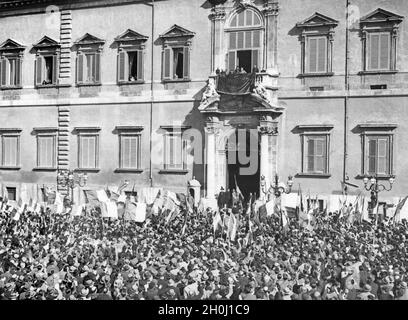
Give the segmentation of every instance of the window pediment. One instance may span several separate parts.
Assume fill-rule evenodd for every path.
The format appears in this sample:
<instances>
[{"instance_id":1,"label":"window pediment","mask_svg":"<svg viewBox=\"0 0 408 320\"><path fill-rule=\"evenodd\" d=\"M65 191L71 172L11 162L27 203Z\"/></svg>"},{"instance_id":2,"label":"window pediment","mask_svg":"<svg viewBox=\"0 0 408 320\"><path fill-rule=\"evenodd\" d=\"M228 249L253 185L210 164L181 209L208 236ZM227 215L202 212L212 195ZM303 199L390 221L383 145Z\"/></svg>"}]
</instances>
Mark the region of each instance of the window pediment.
<instances>
[{"instance_id":1,"label":"window pediment","mask_svg":"<svg viewBox=\"0 0 408 320\"><path fill-rule=\"evenodd\" d=\"M0 45L0 51L21 51L25 50L26 47L16 41L12 39L8 39Z\"/></svg>"},{"instance_id":2,"label":"window pediment","mask_svg":"<svg viewBox=\"0 0 408 320\"><path fill-rule=\"evenodd\" d=\"M296 24L297 27L306 29L309 28L322 27L326 27L333 28L337 26L339 22L336 20L324 15L317 12L316 11L313 15L303 21Z\"/></svg>"},{"instance_id":3,"label":"window pediment","mask_svg":"<svg viewBox=\"0 0 408 320\"><path fill-rule=\"evenodd\" d=\"M74 43L79 49L83 49L87 48L92 49L101 49L105 42L106 41L99 38L88 33L86 33L86 34Z\"/></svg>"},{"instance_id":4,"label":"window pediment","mask_svg":"<svg viewBox=\"0 0 408 320\"><path fill-rule=\"evenodd\" d=\"M188 38L194 37L195 33L184 28L175 24L167 31L163 34L159 36L160 38L165 39L171 39L183 37Z\"/></svg>"},{"instance_id":5,"label":"window pediment","mask_svg":"<svg viewBox=\"0 0 408 320\"><path fill-rule=\"evenodd\" d=\"M376 9L376 10L365 16L360 19L360 23L364 25L369 25L375 23L389 23L391 24L396 23L398 24L403 21L404 17L385 10L380 8Z\"/></svg>"},{"instance_id":6,"label":"window pediment","mask_svg":"<svg viewBox=\"0 0 408 320\"><path fill-rule=\"evenodd\" d=\"M33 44L33 48L38 50L39 49L47 49L60 47L60 43L55 40L47 36L45 36L35 44Z\"/></svg>"},{"instance_id":7,"label":"window pediment","mask_svg":"<svg viewBox=\"0 0 408 320\"><path fill-rule=\"evenodd\" d=\"M132 41L139 42L143 42L147 41L149 37L147 36L142 35L139 33L130 29L129 29L117 37L115 38L115 42L127 42Z\"/></svg>"}]
</instances>

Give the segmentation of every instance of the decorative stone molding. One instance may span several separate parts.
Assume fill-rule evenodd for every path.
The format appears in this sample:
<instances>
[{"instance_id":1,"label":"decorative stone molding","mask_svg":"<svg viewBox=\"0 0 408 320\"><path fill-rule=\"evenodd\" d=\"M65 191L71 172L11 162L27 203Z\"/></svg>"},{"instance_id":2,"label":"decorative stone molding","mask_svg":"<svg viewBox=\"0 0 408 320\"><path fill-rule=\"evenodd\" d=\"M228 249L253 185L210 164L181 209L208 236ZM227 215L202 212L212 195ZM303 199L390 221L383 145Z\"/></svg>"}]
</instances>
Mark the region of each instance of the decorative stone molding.
<instances>
[{"instance_id":1,"label":"decorative stone molding","mask_svg":"<svg viewBox=\"0 0 408 320\"><path fill-rule=\"evenodd\" d=\"M221 21L225 20L226 16L226 14L225 7L221 6L216 6L211 9L210 20L217 21L217 20L221 20Z\"/></svg>"},{"instance_id":2,"label":"decorative stone molding","mask_svg":"<svg viewBox=\"0 0 408 320\"><path fill-rule=\"evenodd\" d=\"M261 135L278 135L278 128L273 126L274 125L262 125L258 127L258 130Z\"/></svg>"},{"instance_id":3,"label":"decorative stone molding","mask_svg":"<svg viewBox=\"0 0 408 320\"><path fill-rule=\"evenodd\" d=\"M262 10L265 16L275 16L279 15L279 3L276 1L265 0L264 6L263 10Z\"/></svg>"}]
</instances>

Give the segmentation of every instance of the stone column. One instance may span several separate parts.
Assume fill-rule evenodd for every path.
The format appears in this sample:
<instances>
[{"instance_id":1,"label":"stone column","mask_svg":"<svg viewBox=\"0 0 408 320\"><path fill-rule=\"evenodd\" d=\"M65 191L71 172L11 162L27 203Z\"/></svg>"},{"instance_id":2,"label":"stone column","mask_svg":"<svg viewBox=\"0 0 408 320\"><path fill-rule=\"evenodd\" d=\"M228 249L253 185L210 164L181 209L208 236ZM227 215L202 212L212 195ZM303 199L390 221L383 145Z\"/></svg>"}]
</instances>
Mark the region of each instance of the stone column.
<instances>
[{"instance_id":1,"label":"stone column","mask_svg":"<svg viewBox=\"0 0 408 320\"><path fill-rule=\"evenodd\" d=\"M212 121L206 123L205 132L206 130L206 163L207 167L206 186L206 195L208 199L215 199L216 187L216 171L215 173L216 167L216 135L218 130L216 122Z\"/></svg>"},{"instance_id":2,"label":"stone column","mask_svg":"<svg viewBox=\"0 0 408 320\"><path fill-rule=\"evenodd\" d=\"M278 23L279 5L278 0L265 0L263 12L265 16L266 26L266 33L265 37L266 43L266 48L264 56L264 66L267 71L274 73L278 73L277 60L277 43Z\"/></svg>"},{"instance_id":3,"label":"stone column","mask_svg":"<svg viewBox=\"0 0 408 320\"><path fill-rule=\"evenodd\" d=\"M212 8L210 16L211 22L211 46L212 50L211 57L212 55L211 62L211 72L215 72L216 68L225 69L225 59L223 50L224 26L225 19L226 15L225 11L225 7L221 5L217 5Z\"/></svg>"},{"instance_id":4,"label":"stone column","mask_svg":"<svg viewBox=\"0 0 408 320\"><path fill-rule=\"evenodd\" d=\"M271 184L273 177L271 173L273 171L272 165L269 144L270 146L270 137L276 133L276 129L272 120L272 116L260 116L260 124L258 128L259 133L260 137L260 177L264 176L265 180L265 190L264 191L268 190ZM261 199L264 195L264 194L261 187L260 192Z\"/></svg>"}]
</instances>

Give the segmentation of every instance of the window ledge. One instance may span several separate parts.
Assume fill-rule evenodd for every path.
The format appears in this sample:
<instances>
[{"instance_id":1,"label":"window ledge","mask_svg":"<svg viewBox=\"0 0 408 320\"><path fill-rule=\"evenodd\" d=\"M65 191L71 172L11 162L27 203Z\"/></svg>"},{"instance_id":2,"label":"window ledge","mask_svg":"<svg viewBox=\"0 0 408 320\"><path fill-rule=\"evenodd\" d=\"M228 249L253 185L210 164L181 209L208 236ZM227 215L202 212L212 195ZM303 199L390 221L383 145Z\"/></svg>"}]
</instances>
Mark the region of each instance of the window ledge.
<instances>
[{"instance_id":1,"label":"window ledge","mask_svg":"<svg viewBox=\"0 0 408 320\"><path fill-rule=\"evenodd\" d=\"M138 85L143 84L146 82L143 80L137 80L135 81L119 81L118 84L119 86L128 85Z\"/></svg>"},{"instance_id":2,"label":"window ledge","mask_svg":"<svg viewBox=\"0 0 408 320\"><path fill-rule=\"evenodd\" d=\"M375 177L379 180L387 180L391 178L392 177L396 177L395 175L389 174L380 174ZM367 175L361 174L358 175L354 178L356 179L360 179L362 180ZM367 174L368 177L370 177L370 174Z\"/></svg>"},{"instance_id":3,"label":"window ledge","mask_svg":"<svg viewBox=\"0 0 408 320\"><path fill-rule=\"evenodd\" d=\"M163 83L170 83L185 82L189 82L192 80L190 79L163 79L163 81L162 79Z\"/></svg>"},{"instance_id":4,"label":"window ledge","mask_svg":"<svg viewBox=\"0 0 408 320\"><path fill-rule=\"evenodd\" d=\"M327 72L323 73L303 73L298 75L299 78L316 77L325 77L334 76L334 72Z\"/></svg>"},{"instance_id":5,"label":"window ledge","mask_svg":"<svg viewBox=\"0 0 408 320\"><path fill-rule=\"evenodd\" d=\"M362 71L358 72L358 75L370 75L387 74L395 74L399 72L398 70L365 70L367 71Z\"/></svg>"},{"instance_id":6,"label":"window ledge","mask_svg":"<svg viewBox=\"0 0 408 320\"><path fill-rule=\"evenodd\" d=\"M0 170L20 170L21 168L21 166L0 166Z\"/></svg>"},{"instance_id":7,"label":"window ledge","mask_svg":"<svg viewBox=\"0 0 408 320\"><path fill-rule=\"evenodd\" d=\"M67 85L51 84L47 84L45 85L38 85L34 86L38 89L49 88L57 88L67 86ZM70 86L69 84L68 86Z\"/></svg>"},{"instance_id":8,"label":"window ledge","mask_svg":"<svg viewBox=\"0 0 408 320\"><path fill-rule=\"evenodd\" d=\"M3 90L16 90L23 89L23 87L21 86L2 86L0 89Z\"/></svg>"},{"instance_id":9,"label":"window ledge","mask_svg":"<svg viewBox=\"0 0 408 320\"><path fill-rule=\"evenodd\" d=\"M161 174L187 174L188 172L188 170L182 169L163 169L158 172Z\"/></svg>"},{"instance_id":10,"label":"window ledge","mask_svg":"<svg viewBox=\"0 0 408 320\"><path fill-rule=\"evenodd\" d=\"M97 173L100 172L100 168L77 168L73 171L78 172L93 172Z\"/></svg>"},{"instance_id":11,"label":"window ledge","mask_svg":"<svg viewBox=\"0 0 408 320\"><path fill-rule=\"evenodd\" d=\"M331 176L331 174L314 173L300 173L296 174L296 177L313 178L330 178Z\"/></svg>"},{"instance_id":12,"label":"window ledge","mask_svg":"<svg viewBox=\"0 0 408 320\"><path fill-rule=\"evenodd\" d=\"M143 173L144 170L142 169L128 169L122 168L118 168L113 172L118 173Z\"/></svg>"},{"instance_id":13,"label":"window ledge","mask_svg":"<svg viewBox=\"0 0 408 320\"><path fill-rule=\"evenodd\" d=\"M49 168L41 167L40 167L33 168L33 171L47 171L52 172L57 170L57 168L53 167Z\"/></svg>"},{"instance_id":14,"label":"window ledge","mask_svg":"<svg viewBox=\"0 0 408 320\"><path fill-rule=\"evenodd\" d=\"M76 86L79 87L89 87L102 86L102 84L100 83L77 83Z\"/></svg>"}]
</instances>

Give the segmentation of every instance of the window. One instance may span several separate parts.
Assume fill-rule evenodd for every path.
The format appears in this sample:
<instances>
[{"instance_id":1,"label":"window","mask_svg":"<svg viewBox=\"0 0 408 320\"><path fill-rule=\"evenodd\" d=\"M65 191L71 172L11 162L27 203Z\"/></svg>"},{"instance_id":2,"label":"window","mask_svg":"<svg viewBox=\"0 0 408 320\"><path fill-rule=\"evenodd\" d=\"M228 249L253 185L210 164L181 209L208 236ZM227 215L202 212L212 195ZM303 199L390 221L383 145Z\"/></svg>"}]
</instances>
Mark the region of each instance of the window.
<instances>
[{"instance_id":1,"label":"window","mask_svg":"<svg viewBox=\"0 0 408 320\"><path fill-rule=\"evenodd\" d=\"M383 32L381 33L371 33L368 35L369 49L368 56L369 54L368 63L368 70L374 71L377 70L390 70L390 50L391 44L390 37L390 33Z\"/></svg>"},{"instance_id":2,"label":"window","mask_svg":"<svg viewBox=\"0 0 408 320\"><path fill-rule=\"evenodd\" d=\"M10 39L7 39L4 43L0 45L0 84L3 89L9 87L13 88L17 87L21 87L22 83L22 60L25 47Z\"/></svg>"},{"instance_id":3,"label":"window","mask_svg":"<svg viewBox=\"0 0 408 320\"><path fill-rule=\"evenodd\" d=\"M328 144L328 135L304 135L304 150L303 171L304 173L319 174L324 174L328 173L328 154L327 150Z\"/></svg>"},{"instance_id":4,"label":"window","mask_svg":"<svg viewBox=\"0 0 408 320\"><path fill-rule=\"evenodd\" d=\"M190 127L168 127L162 126L161 128L166 130L164 137L164 171L186 171L187 167L187 140L183 136L183 131Z\"/></svg>"},{"instance_id":5,"label":"window","mask_svg":"<svg viewBox=\"0 0 408 320\"><path fill-rule=\"evenodd\" d=\"M263 27L260 16L251 9L247 9L236 14L232 19L229 28L227 29L228 39L228 58L227 56L228 70L230 71L243 69L246 73L250 73L256 70L259 72L262 61L261 57L263 41L262 39L263 31Z\"/></svg>"},{"instance_id":6,"label":"window","mask_svg":"<svg viewBox=\"0 0 408 320\"><path fill-rule=\"evenodd\" d=\"M338 21L316 12L314 15L299 23L295 26L300 30L301 52L301 76L332 75L332 62L333 42L334 28L338 25Z\"/></svg>"},{"instance_id":7,"label":"window","mask_svg":"<svg viewBox=\"0 0 408 320\"><path fill-rule=\"evenodd\" d=\"M1 67L0 65L1 73L1 83L3 87L17 87L21 86L21 59L19 58L14 57L10 57L8 58L2 58L1 61Z\"/></svg>"},{"instance_id":8,"label":"window","mask_svg":"<svg viewBox=\"0 0 408 320\"><path fill-rule=\"evenodd\" d=\"M307 50L306 54L307 56L306 60L307 62L306 69L308 73L323 73L327 72L327 37L307 37Z\"/></svg>"},{"instance_id":9,"label":"window","mask_svg":"<svg viewBox=\"0 0 408 320\"><path fill-rule=\"evenodd\" d=\"M389 135L384 135L380 136L367 136L366 141L365 164L365 173L369 175L391 175L390 157L391 159L391 148L390 144L391 138Z\"/></svg>"},{"instance_id":10,"label":"window","mask_svg":"<svg viewBox=\"0 0 408 320\"><path fill-rule=\"evenodd\" d=\"M37 54L35 64L35 84L37 87L41 86L54 85L58 84L59 63L58 63L60 51L60 46L58 42L46 36L45 36L33 47Z\"/></svg>"},{"instance_id":11,"label":"window","mask_svg":"<svg viewBox=\"0 0 408 320\"><path fill-rule=\"evenodd\" d=\"M393 151L394 135L393 131L398 127L394 124L370 123L368 124L360 124L357 128L361 131L362 145L362 176L369 175L369 176L376 175L380 177L387 177L393 175Z\"/></svg>"},{"instance_id":12,"label":"window","mask_svg":"<svg viewBox=\"0 0 408 320\"><path fill-rule=\"evenodd\" d=\"M21 129L0 129L1 139L1 167L6 168L19 168L20 162L20 135Z\"/></svg>"},{"instance_id":13,"label":"window","mask_svg":"<svg viewBox=\"0 0 408 320\"><path fill-rule=\"evenodd\" d=\"M98 170L99 162L99 134L100 128L77 128L74 130L78 132L78 168L81 170Z\"/></svg>"},{"instance_id":14,"label":"window","mask_svg":"<svg viewBox=\"0 0 408 320\"><path fill-rule=\"evenodd\" d=\"M7 199L10 201L15 201L17 200L16 197L17 194L16 187L6 187L7 195Z\"/></svg>"},{"instance_id":15,"label":"window","mask_svg":"<svg viewBox=\"0 0 408 320\"><path fill-rule=\"evenodd\" d=\"M329 164L330 144L330 132L334 126L330 124L324 124L320 125L300 125L296 127L296 131L300 133L302 157L301 164L301 171L300 176L330 176Z\"/></svg>"},{"instance_id":16,"label":"window","mask_svg":"<svg viewBox=\"0 0 408 320\"><path fill-rule=\"evenodd\" d=\"M194 33L174 24L174 26L164 34L160 36L163 43L162 64L162 77L164 81L170 81L174 80L178 81L183 80L190 81L190 63L191 39L194 35Z\"/></svg>"},{"instance_id":17,"label":"window","mask_svg":"<svg viewBox=\"0 0 408 320\"><path fill-rule=\"evenodd\" d=\"M379 8L360 19L362 45L363 53L363 69L362 73L397 72L397 60L398 34L399 24L403 21L403 17Z\"/></svg>"},{"instance_id":18,"label":"window","mask_svg":"<svg viewBox=\"0 0 408 320\"><path fill-rule=\"evenodd\" d=\"M56 146L57 128L36 128L33 130L37 132L37 169L50 169L55 170L56 166Z\"/></svg>"},{"instance_id":19,"label":"window","mask_svg":"<svg viewBox=\"0 0 408 320\"><path fill-rule=\"evenodd\" d=\"M115 127L119 134L119 168L115 171L141 171L141 132L143 129L143 127L137 126L124 126L120 127Z\"/></svg>"},{"instance_id":20,"label":"window","mask_svg":"<svg viewBox=\"0 0 408 320\"><path fill-rule=\"evenodd\" d=\"M148 37L140 34L130 29L129 29L115 39L118 46L118 83L139 83L144 81L144 56L145 42L147 41Z\"/></svg>"},{"instance_id":21,"label":"window","mask_svg":"<svg viewBox=\"0 0 408 320\"><path fill-rule=\"evenodd\" d=\"M143 50L138 50L136 51L123 51L119 53L118 70L119 82L134 82L139 81L139 82L143 81Z\"/></svg>"},{"instance_id":22,"label":"window","mask_svg":"<svg viewBox=\"0 0 408 320\"><path fill-rule=\"evenodd\" d=\"M79 40L75 42L77 49L77 71L76 69L77 77L77 85L96 85L100 84L101 80L101 73L100 69L101 59L101 53L103 45L105 41L98 38L89 34L87 34Z\"/></svg>"},{"instance_id":23,"label":"window","mask_svg":"<svg viewBox=\"0 0 408 320\"><path fill-rule=\"evenodd\" d=\"M88 53L84 54L79 54L77 62L77 84L95 84L100 83L100 53Z\"/></svg>"}]
</instances>

